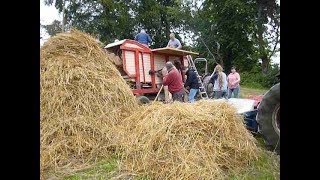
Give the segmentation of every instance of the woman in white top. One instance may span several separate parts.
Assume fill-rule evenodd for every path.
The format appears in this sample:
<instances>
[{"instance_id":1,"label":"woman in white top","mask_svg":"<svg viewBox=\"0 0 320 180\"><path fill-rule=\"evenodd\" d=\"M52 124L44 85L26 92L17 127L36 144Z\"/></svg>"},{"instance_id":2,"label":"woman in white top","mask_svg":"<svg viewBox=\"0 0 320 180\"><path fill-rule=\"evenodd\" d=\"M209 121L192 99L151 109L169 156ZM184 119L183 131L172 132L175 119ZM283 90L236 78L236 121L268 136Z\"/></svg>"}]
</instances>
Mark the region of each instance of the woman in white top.
<instances>
[{"instance_id":1,"label":"woman in white top","mask_svg":"<svg viewBox=\"0 0 320 180\"><path fill-rule=\"evenodd\" d=\"M223 72L223 68L218 63L215 68L215 73L212 78L214 79L214 85L213 89L215 96L216 99L225 98L226 98L227 94L227 77L225 73Z\"/></svg>"}]
</instances>

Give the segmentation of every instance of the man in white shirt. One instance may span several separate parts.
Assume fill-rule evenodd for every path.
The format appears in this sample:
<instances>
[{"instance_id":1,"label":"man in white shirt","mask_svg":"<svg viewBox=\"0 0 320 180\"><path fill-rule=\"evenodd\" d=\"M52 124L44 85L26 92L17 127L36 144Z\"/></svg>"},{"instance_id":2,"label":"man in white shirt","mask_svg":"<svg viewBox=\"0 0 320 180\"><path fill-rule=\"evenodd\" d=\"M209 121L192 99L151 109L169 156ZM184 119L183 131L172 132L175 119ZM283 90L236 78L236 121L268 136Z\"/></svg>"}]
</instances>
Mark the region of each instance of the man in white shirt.
<instances>
[{"instance_id":1,"label":"man in white shirt","mask_svg":"<svg viewBox=\"0 0 320 180\"><path fill-rule=\"evenodd\" d=\"M167 47L173 48L182 49L182 46L179 40L175 38L175 34L173 33L170 34L170 39L167 45Z\"/></svg>"}]
</instances>

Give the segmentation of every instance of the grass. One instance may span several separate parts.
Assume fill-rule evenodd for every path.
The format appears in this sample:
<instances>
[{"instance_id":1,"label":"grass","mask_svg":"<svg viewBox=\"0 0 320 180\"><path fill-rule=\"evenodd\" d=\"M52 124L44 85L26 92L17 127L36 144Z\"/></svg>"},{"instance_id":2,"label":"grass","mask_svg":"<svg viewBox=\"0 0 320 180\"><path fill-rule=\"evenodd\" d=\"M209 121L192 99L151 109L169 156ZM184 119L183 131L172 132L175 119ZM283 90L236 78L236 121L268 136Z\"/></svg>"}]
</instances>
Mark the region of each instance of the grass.
<instances>
[{"instance_id":1,"label":"grass","mask_svg":"<svg viewBox=\"0 0 320 180\"><path fill-rule=\"evenodd\" d=\"M241 86L239 92L239 98L245 98L251 95L261 95L267 92L269 90L267 89L254 89L246 87Z\"/></svg>"},{"instance_id":2,"label":"grass","mask_svg":"<svg viewBox=\"0 0 320 180\"><path fill-rule=\"evenodd\" d=\"M248 167L244 169L239 172L231 172L228 179L235 180L276 180L280 179L280 157L271 152L266 150L268 148L264 144L262 137L257 134L256 138L259 146L263 149L260 154L258 160L252 162ZM65 180L78 180L95 179L99 179L103 180L106 179L110 179L113 177L119 177L118 166L118 157L114 156L107 160L98 163L92 167L77 172L64 177ZM239 93L239 97L242 98L248 97L250 95L260 95L266 92L268 89L253 89L246 87L241 87ZM142 180L146 180L147 178L143 176L137 176L133 179ZM129 178L132 179L132 177Z\"/></svg>"},{"instance_id":3,"label":"grass","mask_svg":"<svg viewBox=\"0 0 320 180\"><path fill-rule=\"evenodd\" d=\"M229 179L234 180L238 180L242 179L247 180L276 180L280 179L280 160L279 156L276 155L271 152L266 151L262 151L260 155L258 160L253 162L249 166L249 167L244 170L240 172L236 173L230 175Z\"/></svg>"},{"instance_id":4,"label":"grass","mask_svg":"<svg viewBox=\"0 0 320 180\"><path fill-rule=\"evenodd\" d=\"M239 172L230 173L229 178L227 179L234 180L276 180L280 179L280 157L269 151L263 150L260 154L258 160L254 161L246 168ZM110 179L113 177L119 177L117 165L118 167L118 161L115 155L112 159L98 163L94 166L90 168L86 169L64 177L65 180L83 180L96 179L101 180ZM257 138L258 142L258 146L264 148L264 144L262 138L258 136ZM132 179L141 180L147 180L147 178L143 176L136 176ZM131 179L132 177L124 175Z\"/></svg>"},{"instance_id":5,"label":"grass","mask_svg":"<svg viewBox=\"0 0 320 180\"><path fill-rule=\"evenodd\" d=\"M239 172L231 172L228 179L233 180L276 180L280 179L280 157L272 152L266 150L266 147L261 136L256 135L257 145L263 149L260 153L259 158L255 161L251 162L251 163L248 167L244 169ZM90 168L79 171L70 175L64 177L65 180L86 180L93 179L102 180L114 178L116 179L125 179L145 180L149 179L142 175L138 176L132 176L123 174L119 174L118 169L118 159L115 155L111 159L103 161L97 164ZM116 178L115 177L120 177Z\"/></svg>"},{"instance_id":6,"label":"grass","mask_svg":"<svg viewBox=\"0 0 320 180\"><path fill-rule=\"evenodd\" d=\"M97 179L102 180L109 179L114 176L115 172L117 169L118 163L117 165L118 159L115 155L110 158L110 159L102 161L98 163L92 167L82 170L64 177L64 180L82 180Z\"/></svg>"},{"instance_id":7,"label":"grass","mask_svg":"<svg viewBox=\"0 0 320 180\"><path fill-rule=\"evenodd\" d=\"M263 149L260 153L258 160L254 161L250 164L248 168L242 170L242 171L230 174L229 179L234 180L276 180L280 179L280 156L270 151L265 150L270 148L264 144L263 138L257 134L256 138L258 143L257 145Z\"/></svg>"}]
</instances>

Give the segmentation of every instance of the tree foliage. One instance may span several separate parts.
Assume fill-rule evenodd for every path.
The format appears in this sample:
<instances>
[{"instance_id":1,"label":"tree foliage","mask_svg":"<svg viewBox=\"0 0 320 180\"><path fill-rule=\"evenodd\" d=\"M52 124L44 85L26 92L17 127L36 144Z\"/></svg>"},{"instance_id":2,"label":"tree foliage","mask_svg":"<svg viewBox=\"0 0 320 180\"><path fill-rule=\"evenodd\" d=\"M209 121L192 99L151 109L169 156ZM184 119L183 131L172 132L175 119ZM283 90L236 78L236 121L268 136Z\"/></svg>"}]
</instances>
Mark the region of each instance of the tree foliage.
<instances>
[{"instance_id":1,"label":"tree foliage","mask_svg":"<svg viewBox=\"0 0 320 180\"><path fill-rule=\"evenodd\" d=\"M236 66L239 71L252 71L256 66L259 58L262 59L264 71L266 71L270 65L270 58L277 50L276 45L280 43L280 36L279 32L280 22L280 6L276 4L276 0L205 0L201 1L183 0L54 0L45 0L45 5L53 5L57 8L59 12L63 12L63 7L65 7L65 12L64 19L68 25L97 36L101 42L108 43L112 42L116 39L133 39L140 29L145 29L152 39L151 48L165 47L172 31L185 47L187 42L181 41L183 36L188 39L192 38L192 42L188 48L198 51L201 57L209 59L211 71L213 67L214 60L222 65L228 73L231 66ZM213 57L210 52L215 56Z\"/></svg>"},{"instance_id":2,"label":"tree foliage","mask_svg":"<svg viewBox=\"0 0 320 180\"><path fill-rule=\"evenodd\" d=\"M244 71L248 71L252 69L255 60L250 57L253 52L254 43L250 38L254 32L254 2L249 2L245 0L208 0L203 3L203 8L199 12L196 18L199 23L198 27L198 31L202 39L206 41L207 46L213 48L209 50L215 53L216 61L224 66L227 71L234 65L239 69ZM197 43L200 50L205 51L206 49L203 43L201 41Z\"/></svg>"},{"instance_id":3,"label":"tree foliage","mask_svg":"<svg viewBox=\"0 0 320 180\"><path fill-rule=\"evenodd\" d=\"M57 34L58 33L62 32L62 29L61 22L57 20L54 20L51 24L47 25L39 25L44 28L50 36L53 36Z\"/></svg>"},{"instance_id":4,"label":"tree foliage","mask_svg":"<svg viewBox=\"0 0 320 180\"><path fill-rule=\"evenodd\" d=\"M139 0L135 2L137 3L135 10L136 14L136 25L135 29L137 30L143 28L150 34L153 40L152 47L162 47L166 46L171 32L175 33L177 38L181 41L179 34L183 32L184 25L185 19L188 15L190 16L186 10L188 10L183 5L182 1L168 0Z\"/></svg>"},{"instance_id":5,"label":"tree foliage","mask_svg":"<svg viewBox=\"0 0 320 180\"><path fill-rule=\"evenodd\" d=\"M280 42L280 5L276 4L276 0L256 0L256 25L257 23L256 33L254 37L257 45L257 52L259 57L262 61L262 71L266 74L270 66L270 62L271 58L277 50L277 46Z\"/></svg>"}]
</instances>

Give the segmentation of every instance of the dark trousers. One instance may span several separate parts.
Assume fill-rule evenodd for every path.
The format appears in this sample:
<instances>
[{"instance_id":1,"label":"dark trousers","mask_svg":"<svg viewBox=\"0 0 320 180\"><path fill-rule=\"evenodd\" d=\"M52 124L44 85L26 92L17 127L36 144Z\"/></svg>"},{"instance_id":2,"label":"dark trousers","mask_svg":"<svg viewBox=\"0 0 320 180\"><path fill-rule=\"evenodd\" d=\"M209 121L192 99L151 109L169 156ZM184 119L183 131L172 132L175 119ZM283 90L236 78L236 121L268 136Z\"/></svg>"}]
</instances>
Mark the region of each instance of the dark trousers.
<instances>
[{"instance_id":1,"label":"dark trousers","mask_svg":"<svg viewBox=\"0 0 320 180\"><path fill-rule=\"evenodd\" d=\"M174 92L172 92L172 97L173 101L177 101L184 102L184 89L181 89L181 90Z\"/></svg>"},{"instance_id":2,"label":"dark trousers","mask_svg":"<svg viewBox=\"0 0 320 180\"><path fill-rule=\"evenodd\" d=\"M215 99L226 98L227 98L227 91L216 91L214 92L215 96Z\"/></svg>"}]
</instances>

